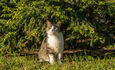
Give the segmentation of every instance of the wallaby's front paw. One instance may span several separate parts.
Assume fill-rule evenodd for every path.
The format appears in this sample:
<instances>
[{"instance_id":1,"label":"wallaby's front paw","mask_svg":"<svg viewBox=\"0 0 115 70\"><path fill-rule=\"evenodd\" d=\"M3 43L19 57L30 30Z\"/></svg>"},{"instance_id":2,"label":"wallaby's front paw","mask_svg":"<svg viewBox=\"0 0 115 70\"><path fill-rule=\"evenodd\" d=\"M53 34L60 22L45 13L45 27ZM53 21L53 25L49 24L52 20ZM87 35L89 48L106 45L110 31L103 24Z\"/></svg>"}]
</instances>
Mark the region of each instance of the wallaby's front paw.
<instances>
[{"instance_id":1,"label":"wallaby's front paw","mask_svg":"<svg viewBox=\"0 0 115 70\"><path fill-rule=\"evenodd\" d=\"M60 61L58 61L58 64L64 64Z\"/></svg>"}]
</instances>

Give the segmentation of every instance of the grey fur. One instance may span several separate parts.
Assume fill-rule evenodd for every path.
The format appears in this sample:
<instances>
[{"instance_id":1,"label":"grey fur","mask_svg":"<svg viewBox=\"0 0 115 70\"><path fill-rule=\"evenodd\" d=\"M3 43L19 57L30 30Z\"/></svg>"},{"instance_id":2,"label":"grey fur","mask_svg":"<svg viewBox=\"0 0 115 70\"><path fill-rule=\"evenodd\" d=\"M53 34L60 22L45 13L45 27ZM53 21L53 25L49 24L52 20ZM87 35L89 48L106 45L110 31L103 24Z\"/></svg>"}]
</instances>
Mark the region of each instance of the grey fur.
<instances>
[{"instance_id":1,"label":"grey fur","mask_svg":"<svg viewBox=\"0 0 115 70\"><path fill-rule=\"evenodd\" d=\"M39 53L39 60L40 62L47 61L51 63L52 64L54 64L54 60L56 60L58 63L61 62L61 58L63 53L64 48L64 44L62 32L60 30L60 26L59 27L58 25L56 30L54 29L56 26L51 24L51 22L49 21L45 22L47 23L47 28L46 33L47 31L47 37L45 37L41 45L41 47ZM60 25L62 25L60 23L56 23ZM54 31L55 32L52 31L53 29Z\"/></svg>"}]
</instances>

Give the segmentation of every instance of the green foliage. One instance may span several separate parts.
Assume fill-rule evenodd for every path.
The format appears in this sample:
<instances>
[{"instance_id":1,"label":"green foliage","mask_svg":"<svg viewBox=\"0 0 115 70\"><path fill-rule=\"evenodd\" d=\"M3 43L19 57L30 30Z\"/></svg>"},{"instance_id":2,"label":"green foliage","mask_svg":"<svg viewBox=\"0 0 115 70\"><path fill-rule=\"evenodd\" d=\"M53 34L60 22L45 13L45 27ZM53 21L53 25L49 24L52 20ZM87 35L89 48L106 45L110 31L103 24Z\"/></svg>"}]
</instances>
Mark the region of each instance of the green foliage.
<instances>
[{"instance_id":1,"label":"green foliage","mask_svg":"<svg viewBox=\"0 0 115 70\"><path fill-rule=\"evenodd\" d=\"M90 40L86 43L91 46L92 46L96 45L93 43L98 43L103 44L107 42L106 38L110 38L109 39L114 35L112 34L114 33L110 32L111 28L110 26L114 25L115 19L115 4L112 2L97 2L93 0L69 0L33 0L26 0L22 1L14 0L7 1L1 0L3 1L0 1L0 42L0 52L7 51L6 53L9 52L19 51L23 49L24 48L39 48L40 45L43 38L45 34L45 19L48 18L55 24L57 21L61 20L62 22L62 30L64 34L65 41L69 46L73 46L77 47L77 45L76 41L79 40L85 39L86 40ZM103 19L106 21L102 22L101 23L101 19Z\"/></svg>"},{"instance_id":2,"label":"green foliage","mask_svg":"<svg viewBox=\"0 0 115 70\"><path fill-rule=\"evenodd\" d=\"M47 62L41 63L38 62L37 58L32 56L26 57L22 56L24 57L16 56L18 57L6 57L8 58L4 57L0 57L0 69L3 70L8 70L6 69L11 70L24 70L22 69L31 70L113 70L115 69L114 64L115 66L115 57L106 58L106 56L104 59L96 58L96 59L90 56L85 56L85 57L83 56L79 56L75 57L77 56L71 57L69 60L69 57L65 57L63 61L63 64L60 65L58 64L51 65L48 63ZM71 59L71 63L70 61Z\"/></svg>"}]
</instances>

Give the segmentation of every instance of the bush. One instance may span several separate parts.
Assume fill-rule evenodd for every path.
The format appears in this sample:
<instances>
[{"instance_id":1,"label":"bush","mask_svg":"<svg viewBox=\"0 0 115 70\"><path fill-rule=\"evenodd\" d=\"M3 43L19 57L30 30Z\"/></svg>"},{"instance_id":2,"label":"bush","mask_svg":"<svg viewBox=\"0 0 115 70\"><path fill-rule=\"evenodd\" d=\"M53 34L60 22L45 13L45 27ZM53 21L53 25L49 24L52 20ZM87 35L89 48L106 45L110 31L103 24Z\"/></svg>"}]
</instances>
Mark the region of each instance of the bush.
<instances>
[{"instance_id":1,"label":"bush","mask_svg":"<svg viewBox=\"0 0 115 70\"><path fill-rule=\"evenodd\" d=\"M1 52L5 51L6 53L9 52L20 51L24 48L29 48L27 49L35 48L39 48L40 45L45 34L45 19L47 18L52 21L53 24L60 20L62 21L62 30L64 34L65 42L66 42L68 46L72 46L77 47L77 41L80 40L89 40L85 43L90 46L95 47L95 45L104 44L108 42L110 42L106 39L109 39L111 41L110 39L113 35L113 33L111 29L111 26L113 26L115 21L115 6L114 2L97 2L92 0L86 1L88 0L83 0L79 2L80 1L74 0L52 0L38 0L40 1L34 0L27 0L23 1L11 0L9 2L7 1L1 1L0 4L1 15L0 16L0 50Z\"/></svg>"}]
</instances>

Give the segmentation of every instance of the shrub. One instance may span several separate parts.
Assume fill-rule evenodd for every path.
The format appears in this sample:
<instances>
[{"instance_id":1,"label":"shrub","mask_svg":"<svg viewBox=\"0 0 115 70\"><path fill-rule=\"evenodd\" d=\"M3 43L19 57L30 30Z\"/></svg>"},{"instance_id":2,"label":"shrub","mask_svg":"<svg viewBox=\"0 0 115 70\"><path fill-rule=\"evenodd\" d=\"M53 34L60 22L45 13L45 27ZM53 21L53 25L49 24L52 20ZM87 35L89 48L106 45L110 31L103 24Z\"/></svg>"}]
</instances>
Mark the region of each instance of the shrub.
<instances>
[{"instance_id":1,"label":"shrub","mask_svg":"<svg viewBox=\"0 0 115 70\"><path fill-rule=\"evenodd\" d=\"M1 8L0 23L0 50L1 52L4 51L10 52L19 51L23 49L24 48L30 48L28 49L35 48L39 48L40 45L44 36L45 36L45 19L48 18L52 21L53 25L54 24L58 21L61 20L62 24L62 30L64 34L65 41L69 46L73 46L77 47L77 40L89 40L85 43L87 43L87 45L94 47L95 43L98 44L103 44L107 42L105 41L109 41L106 38L110 39L113 34L114 33L110 32L110 25L112 26L115 21L114 19L115 13L115 4L112 2L97 2L92 0L86 1L88 0L83 0L79 2L80 1L74 0L62 0L38 0L40 1L34 0L36 1L30 0L21 1L13 0L12 2L12 0L8 2L1 1L0 4Z\"/></svg>"}]
</instances>

